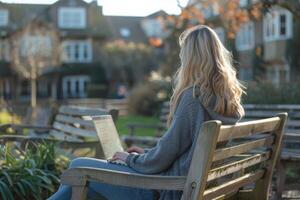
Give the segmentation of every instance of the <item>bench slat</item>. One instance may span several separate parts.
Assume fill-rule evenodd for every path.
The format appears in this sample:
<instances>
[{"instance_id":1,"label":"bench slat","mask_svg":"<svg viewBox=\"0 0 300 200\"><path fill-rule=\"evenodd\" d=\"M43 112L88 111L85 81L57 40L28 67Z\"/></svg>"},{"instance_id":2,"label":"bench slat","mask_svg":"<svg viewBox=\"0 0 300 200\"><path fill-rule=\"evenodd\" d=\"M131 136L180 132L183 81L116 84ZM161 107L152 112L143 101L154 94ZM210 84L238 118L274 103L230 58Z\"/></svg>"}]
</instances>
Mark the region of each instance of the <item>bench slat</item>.
<instances>
[{"instance_id":1,"label":"bench slat","mask_svg":"<svg viewBox=\"0 0 300 200\"><path fill-rule=\"evenodd\" d=\"M63 132L58 131L54 130L51 130L49 134L50 136L51 137L52 137L58 140L63 141L78 142L83 142L83 140L82 140L77 137L73 137L75 136L68 135Z\"/></svg>"},{"instance_id":2,"label":"bench slat","mask_svg":"<svg viewBox=\"0 0 300 200\"><path fill-rule=\"evenodd\" d=\"M245 143L230 147L228 147L216 150L214 156L213 161L217 161L220 160L234 156L238 154L244 153L253 149L256 148L269 146L273 143L274 139L274 136L269 136L262 139L254 140L250 142Z\"/></svg>"},{"instance_id":3,"label":"bench slat","mask_svg":"<svg viewBox=\"0 0 300 200\"><path fill-rule=\"evenodd\" d=\"M84 137L88 137L98 139L97 136L96 132L94 131L86 130L78 128L73 127L68 125L57 122L56 121L53 125L54 128L61 131L68 133L72 135Z\"/></svg>"},{"instance_id":4,"label":"bench slat","mask_svg":"<svg viewBox=\"0 0 300 200\"><path fill-rule=\"evenodd\" d=\"M270 151L258 154L256 154L254 155L241 160L236 161L222 166L211 170L209 173L207 181L210 181L219 178L246 168L263 162L269 159L270 157Z\"/></svg>"},{"instance_id":5,"label":"bench slat","mask_svg":"<svg viewBox=\"0 0 300 200\"><path fill-rule=\"evenodd\" d=\"M300 112L300 105L298 104L245 104L242 106L246 109L264 109L271 110L275 109L279 110L277 109L290 110L299 110Z\"/></svg>"},{"instance_id":6,"label":"bench slat","mask_svg":"<svg viewBox=\"0 0 300 200\"><path fill-rule=\"evenodd\" d=\"M55 119L56 121L66 123L75 124L79 124L80 126L84 126L90 128L94 128L93 122L91 121L78 118L73 117L60 114L58 114Z\"/></svg>"},{"instance_id":7,"label":"bench slat","mask_svg":"<svg viewBox=\"0 0 300 200\"><path fill-rule=\"evenodd\" d=\"M229 126L222 126L218 139L218 142L226 141L232 139L247 136L253 135L259 133L265 132L269 132L275 130L278 126L280 121L280 117L274 117L272 118L265 119L259 120L246 122L242 122L237 125Z\"/></svg>"},{"instance_id":8,"label":"bench slat","mask_svg":"<svg viewBox=\"0 0 300 200\"><path fill-rule=\"evenodd\" d=\"M222 195L225 195L233 192L244 186L255 182L263 177L265 171L264 170L260 170L254 173L250 173L233 180L225 183L219 186L204 191L204 200L213 199Z\"/></svg>"},{"instance_id":9,"label":"bench slat","mask_svg":"<svg viewBox=\"0 0 300 200\"><path fill-rule=\"evenodd\" d=\"M92 116L107 114L109 113L105 110L104 109L88 108L76 106L61 106L59 110L59 114L60 113L68 115L83 116L85 115Z\"/></svg>"}]
</instances>

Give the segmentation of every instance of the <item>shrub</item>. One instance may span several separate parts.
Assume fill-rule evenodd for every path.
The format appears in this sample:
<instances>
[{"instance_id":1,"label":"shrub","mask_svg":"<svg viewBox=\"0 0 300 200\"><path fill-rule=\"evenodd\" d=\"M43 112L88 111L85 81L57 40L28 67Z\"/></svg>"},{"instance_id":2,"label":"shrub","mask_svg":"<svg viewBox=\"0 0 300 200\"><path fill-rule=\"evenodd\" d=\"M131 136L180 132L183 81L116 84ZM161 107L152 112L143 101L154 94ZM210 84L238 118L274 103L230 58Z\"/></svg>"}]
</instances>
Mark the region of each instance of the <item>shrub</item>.
<instances>
[{"instance_id":1,"label":"shrub","mask_svg":"<svg viewBox=\"0 0 300 200\"><path fill-rule=\"evenodd\" d=\"M277 87L270 83L266 82L264 83L253 83L249 84L247 90L246 89L247 95L243 95L243 103L260 104L299 104L300 100L300 93L299 86L300 88L300 83L296 83L282 84L281 85Z\"/></svg>"},{"instance_id":2,"label":"shrub","mask_svg":"<svg viewBox=\"0 0 300 200\"><path fill-rule=\"evenodd\" d=\"M31 148L26 147L24 152L10 146L1 147L0 152L0 195L2 200L27 199L34 199L36 200L45 199L56 190L59 184L59 175L61 171L67 165L68 159L56 157L54 144L45 144L31 145Z\"/></svg>"},{"instance_id":3,"label":"shrub","mask_svg":"<svg viewBox=\"0 0 300 200\"><path fill-rule=\"evenodd\" d=\"M161 81L151 81L153 82L148 82L142 83L138 85L134 88L132 90L129 99L128 108L129 106L129 112L132 114L136 114L145 115L147 116L156 114L159 112L161 103L167 100L169 96L170 90L171 88L169 83Z\"/></svg>"}]
</instances>

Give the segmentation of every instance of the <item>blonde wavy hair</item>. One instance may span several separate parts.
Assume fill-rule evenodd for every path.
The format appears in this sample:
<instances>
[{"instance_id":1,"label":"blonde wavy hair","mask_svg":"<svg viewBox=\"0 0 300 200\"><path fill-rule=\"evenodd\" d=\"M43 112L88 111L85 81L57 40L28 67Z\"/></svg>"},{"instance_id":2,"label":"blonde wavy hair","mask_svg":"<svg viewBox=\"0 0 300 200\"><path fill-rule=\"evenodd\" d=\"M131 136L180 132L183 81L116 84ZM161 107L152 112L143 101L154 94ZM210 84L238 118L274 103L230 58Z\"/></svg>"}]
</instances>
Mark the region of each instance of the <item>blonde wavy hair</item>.
<instances>
[{"instance_id":1,"label":"blonde wavy hair","mask_svg":"<svg viewBox=\"0 0 300 200\"><path fill-rule=\"evenodd\" d=\"M170 124L181 96L185 89L194 86L198 86L203 106L208 107L211 101L215 101L213 111L224 116L232 117L237 115L241 117L244 115L244 110L241 104L241 97L244 92L244 87L238 80L236 76L236 71L233 64L232 54L225 48L215 32L207 26L200 25L192 28L188 29L181 34L179 38L179 43L181 47L180 54L181 66L175 74L173 94L170 101L170 112L168 122Z\"/></svg>"}]
</instances>

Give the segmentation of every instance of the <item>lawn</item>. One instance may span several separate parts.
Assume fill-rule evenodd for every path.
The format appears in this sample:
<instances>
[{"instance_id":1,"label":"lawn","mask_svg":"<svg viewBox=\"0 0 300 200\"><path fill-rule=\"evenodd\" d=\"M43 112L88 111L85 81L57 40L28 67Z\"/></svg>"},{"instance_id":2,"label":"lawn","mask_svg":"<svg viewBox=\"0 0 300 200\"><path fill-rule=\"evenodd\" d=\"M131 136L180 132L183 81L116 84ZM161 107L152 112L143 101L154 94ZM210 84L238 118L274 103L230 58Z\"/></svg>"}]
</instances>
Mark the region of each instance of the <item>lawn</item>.
<instances>
[{"instance_id":1,"label":"lawn","mask_svg":"<svg viewBox=\"0 0 300 200\"><path fill-rule=\"evenodd\" d=\"M129 134L129 129L127 128L127 124L133 123L144 124L153 124L155 125L159 123L159 117L150 117L144 116L130 115L128 116L121 116L117 121L116 126L118 131L120 135L124 135ZM142 136L154 136L156 132L155 131L154 129L150 129L144 128L142 129L137 129L136 134Z\"/></svg>"}]
</instances>

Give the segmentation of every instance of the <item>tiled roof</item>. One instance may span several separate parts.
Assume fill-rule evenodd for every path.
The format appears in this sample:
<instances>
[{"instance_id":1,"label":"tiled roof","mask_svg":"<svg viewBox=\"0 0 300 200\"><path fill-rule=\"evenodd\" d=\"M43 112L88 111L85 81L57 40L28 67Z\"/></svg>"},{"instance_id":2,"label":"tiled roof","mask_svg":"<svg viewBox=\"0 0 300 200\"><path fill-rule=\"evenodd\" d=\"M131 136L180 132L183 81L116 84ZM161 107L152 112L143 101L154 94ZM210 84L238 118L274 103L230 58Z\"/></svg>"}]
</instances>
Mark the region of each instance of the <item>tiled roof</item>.
<instances>
[{"instance_id":1,"label":"tiled roof","mask_svg":"<svg viewBox=\"0 0 300 200\"><path fill-rule=\"evenodd\" d=\"M158 11L153 13L145 17L148 18L155 18L161 16L167 16L168 15L164 10L160 10Z\"/></svg>"},{"instance_id":2,"label":"tiled roof","mask_svg":"<svg viewBox=\"0 0 300 200\"><path fill-rule=\"evenodd\" d=\"M9 18L8 25L6 26L1 27L0 30L5 30L9 32L14 31L20 28L32 20L39 14L43 12L48 6L47 5L31 4L12 4L0 3L0 8L8 9L9 11Z\"/></svg>"},{"instance_id":3,"label":"tiled roof","mask_svg":"<svg viewBox=\"0 0 300 200\"><path fill-rule=\"evenodd\" d=\"M147 42L147 38L140 25L140 23L143 18L144 17L139 17L119 16L105 16L112 33L112 39L123 39L124 41L143 42Z\"/></svg>"},{"instance_id":4,"label":"tiled roof","mask_svg":"<svg viewBox=\"0 0 300 200\"><path fill-rule=\"evenodd\" d=\"M50 10L52 6L53 6L59 2L66 1L64 0L60 0L55 3L50 5L40 4L27 4L5 3L0 3L0 8L9 9L9 21L7 26L0 27L0 31L2 31L2 36L4 30L8 33L13 32L21 28L28 23L35 19L55 24L50 14ZM66 30L61 30L61 35L80 37L84 36L85 37L91 36L94 37L105 37L109 35L109 30L106 21L103 16L101 12L102 7L88 4L84 2L87 6L88 10L88 16L90 20L86 29ZM76 1L82 1L78 0Z\"/></svg>"}]
</instances>

